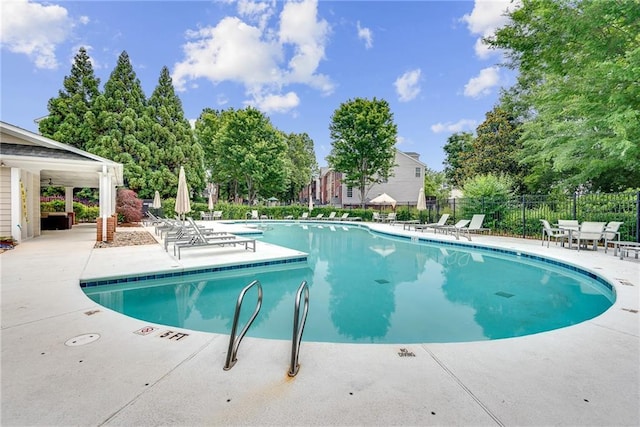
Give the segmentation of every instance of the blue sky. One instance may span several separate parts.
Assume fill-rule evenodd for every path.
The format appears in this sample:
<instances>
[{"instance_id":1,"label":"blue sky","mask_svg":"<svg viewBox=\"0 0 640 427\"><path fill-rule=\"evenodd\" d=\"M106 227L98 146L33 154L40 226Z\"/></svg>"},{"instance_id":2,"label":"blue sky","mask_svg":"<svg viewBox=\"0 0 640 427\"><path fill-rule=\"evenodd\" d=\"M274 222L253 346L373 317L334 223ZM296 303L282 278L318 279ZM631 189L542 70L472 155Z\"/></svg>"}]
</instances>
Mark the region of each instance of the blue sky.
<instances>
[{"instance_id":1,"label":"blue sky","mask_svg":"<svg viewBox=\"0 0 640 427\"><path fill-rule=\"evenodd\" d=\"M147 97L155 90L162 66L168 66L188 120L196 119L204 108L220 109L253 106L263 111L277 128L285 132L308 133L313 140L319 165L324 166L331 147L328 129L332 114L342 103L357 97L385 99L390 105L398 131L398 149L420 153L420 158L429 168L442 171L446 139L454 132L473 131L497 102L500 87L513 85L514 74L496 65L503 61L500 52L489 51L479 40L505 23L504 10L512 5L510 1L246 1L50 1L2 0L1 120L32 131L38 131L34 119L47 115L47 100L56 97L81 45L87 48L103 87L123 50L127 52Z\"/></svg>"}]
</instances>

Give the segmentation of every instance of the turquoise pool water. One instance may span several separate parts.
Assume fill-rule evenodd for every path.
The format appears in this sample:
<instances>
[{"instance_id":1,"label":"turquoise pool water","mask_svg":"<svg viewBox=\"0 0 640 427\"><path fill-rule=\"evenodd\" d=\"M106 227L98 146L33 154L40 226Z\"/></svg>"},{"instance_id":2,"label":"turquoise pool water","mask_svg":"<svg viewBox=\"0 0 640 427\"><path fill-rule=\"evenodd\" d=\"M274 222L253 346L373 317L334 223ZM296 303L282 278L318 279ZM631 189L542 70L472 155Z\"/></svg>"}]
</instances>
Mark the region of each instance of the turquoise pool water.
<instances>
[{"instance_id":1,"label":"turquoise pool water","mask_svg":"<svg viewBox=\"0 0 640 427\"><path fill-rule=\"evenodd\" d=\"M83 288L87 295L97 303L132 317L152 322L195 330L229 334L237 297L242 288L255 279L260 280L264 293L263 307L247 336L291 340L295 293L302 280L307 280L310 290L310 307L303 340L346 343L399 343L476 341L522 336L569 326L597 316L610 307L614 300L613 292L594 278L547 262L480 249L420 242L374 233L365 228L292 223L267 225L262 240L309 253L308 264L284 270L263 269L211 275L195 275L129 284ZM242 318L247 319L254 308L256 291L252 289L246 296Z\"/></svg>"}]
</instances>

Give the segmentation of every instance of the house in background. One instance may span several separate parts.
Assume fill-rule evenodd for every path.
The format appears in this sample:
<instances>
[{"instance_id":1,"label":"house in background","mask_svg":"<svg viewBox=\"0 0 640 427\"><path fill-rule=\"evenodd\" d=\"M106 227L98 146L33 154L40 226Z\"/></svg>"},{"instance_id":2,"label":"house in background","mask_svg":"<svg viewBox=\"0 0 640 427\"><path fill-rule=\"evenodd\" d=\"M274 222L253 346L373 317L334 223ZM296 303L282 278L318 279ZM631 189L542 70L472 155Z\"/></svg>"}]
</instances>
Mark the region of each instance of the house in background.
<instances>
[{"instance_id":1,"label":"house in background","mask_svg":"<svg viewBox=\"0 0 640 427\"><path fill-rule=\"evenodd\" d=\"M365 196L365 203L381 194L386 193L397 201L397 206L416 206L418 194L424 183L424 177L426 165L419 160L419 154L412 152L403 152L396 149L395 164L392 175L386 182L373 185ZM360 194L359 189L346 186L342 181L342 174L329 168L321 168L320 181L320 199L321 203L339 207L357 207L361 206Z\"/></svg>"},{"instance_id":2,"label":"house in background","mask_svg":"<svg viewBox=\"0 0 640 427\"><path fill-rule=\"evenodd\" d=\"M4 122L0 122L0 236L7 237L11 236L16 242L39 236L42 230L41 224L55 223L56 228L69 228L73 218L73 195L73 188L98 188L100 196L100 222L104 228L103 233L98 235L106 236L107 219L115 212L116 186L123 186L123 165L31 132ZM65 187L66 212L53 218L41 219L40 204L40 189L47 186Z\"/></svg>"}]
</instances>

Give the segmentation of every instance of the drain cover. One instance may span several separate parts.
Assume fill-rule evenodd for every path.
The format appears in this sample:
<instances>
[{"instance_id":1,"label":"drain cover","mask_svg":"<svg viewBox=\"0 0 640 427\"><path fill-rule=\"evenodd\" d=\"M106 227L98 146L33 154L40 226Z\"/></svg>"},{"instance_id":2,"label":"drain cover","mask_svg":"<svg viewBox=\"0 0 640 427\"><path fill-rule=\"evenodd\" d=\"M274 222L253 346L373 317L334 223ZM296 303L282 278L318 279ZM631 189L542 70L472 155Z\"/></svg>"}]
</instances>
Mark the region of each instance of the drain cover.
<instances>
[{"instance_id":1,"label":"drain cover","mask_svg":"<svg viewBox=\"0 0 640 427\"><path fill-rule=\"evenodd\" d=\"M79 346L83 345L88 344L97 340L101 337L100 336L99 334L94 333L92 334L88 334L80 335L76 337L70 339L65 342L65 345L70 346Z\"/></svg>"}]
</instances>

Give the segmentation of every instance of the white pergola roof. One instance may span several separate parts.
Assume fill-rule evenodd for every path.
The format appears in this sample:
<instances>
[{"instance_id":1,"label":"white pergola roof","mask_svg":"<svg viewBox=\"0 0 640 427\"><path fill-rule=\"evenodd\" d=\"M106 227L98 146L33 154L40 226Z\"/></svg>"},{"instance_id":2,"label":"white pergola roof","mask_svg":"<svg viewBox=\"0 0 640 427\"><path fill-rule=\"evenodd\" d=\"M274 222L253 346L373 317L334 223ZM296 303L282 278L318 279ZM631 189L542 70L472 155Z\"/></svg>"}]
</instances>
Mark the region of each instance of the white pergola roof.
<instances>
[{"instance_id":1,"label":"white pergola roof","mask_svg":"<svg viewBox=\"0 0 640 427\"><path fill-rule=\"evenodd\" d=\"M112 183L116 186L123 186L123 165L68 145L53 140L4 122L0 122L0 160L4 166L24 169L40 175L40 186L55 186L83 188L100 188L100 173L106 172L111 177Z\"/></svg>"}]
</instances>

